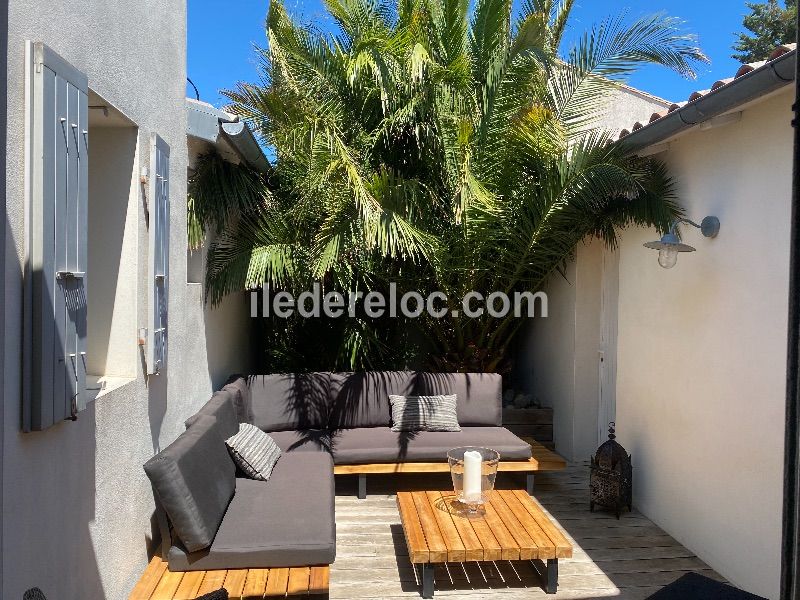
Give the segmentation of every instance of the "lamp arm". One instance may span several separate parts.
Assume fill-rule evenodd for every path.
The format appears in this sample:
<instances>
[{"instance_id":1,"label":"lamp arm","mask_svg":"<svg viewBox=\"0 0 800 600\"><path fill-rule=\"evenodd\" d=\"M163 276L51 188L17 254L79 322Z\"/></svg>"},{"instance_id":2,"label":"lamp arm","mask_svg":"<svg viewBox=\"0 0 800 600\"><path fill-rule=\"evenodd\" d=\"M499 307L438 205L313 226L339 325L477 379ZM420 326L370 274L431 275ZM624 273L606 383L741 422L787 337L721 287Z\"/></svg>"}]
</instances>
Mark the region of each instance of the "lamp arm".
<instances>
[{"instance_id":1,"label":"lamp arm","mask_svg":"<svg viewBox=\"0 0 800 600\"><path fill-rule=\"evenodd\" d=\"M701 225L689 219L685 218L677 218L672 224L670 229L670 233L675 234L677 233L677 227L681 224L687 224L699 229L701 229Z\"/></svg>"},{"instance_id":2,"label":"lamp arm","mask_svg":"<svg viewBox=\"0 0 800 600\"><path fill-rule=\"evenodd\" d=\"M690 225L701 230L703 236L713 238L717 236L720 228L720 223L718 218L713 216L706 216L700 224L686 218L679 218L674 221L670 229L670 234L677 235L677 229L680 224L683 223Z\"/></svg>"}]
</instances>

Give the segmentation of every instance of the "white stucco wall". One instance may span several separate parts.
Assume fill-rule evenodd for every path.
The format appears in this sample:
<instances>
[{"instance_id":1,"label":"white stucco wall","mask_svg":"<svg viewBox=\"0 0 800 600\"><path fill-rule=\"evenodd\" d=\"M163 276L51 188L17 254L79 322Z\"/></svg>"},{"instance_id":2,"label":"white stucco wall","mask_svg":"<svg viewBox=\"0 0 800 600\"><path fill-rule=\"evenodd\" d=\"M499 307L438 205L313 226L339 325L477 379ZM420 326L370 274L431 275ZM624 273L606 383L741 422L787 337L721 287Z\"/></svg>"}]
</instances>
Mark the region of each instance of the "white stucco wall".
<instances>
[{"instance_id":1,"label":"white stucco wall","mask_svg":"<svg viewBox=\"0 0 800 600\"><path fill-rule=\"evenodd\" d=\"M554 408L554 438L556 450L568 460L586 460L598 446L599 361L603 275L602 269L603 245L595 240L588 240L576 247L575 256L567 265L566 278L554 273L543 289L549 296L549 318L535 320L521 333L515 370L515 386L534 395L541 404ZM636 121L648 122L653 112L663 111L670 103L630 88L622 88L613 94L599 125L615 135L623 129L630 129ZM606 277L616 277L615 273L607 273Z\"/></svg>"},{"instance_id":2,"label":"white stucco wall","mask_svg":"<svg viewBox=\"0 0 800 600\"><path fill-rule=\"evenodd\" d=\"M698 221L707 215L718 215L722 229L717 240L704 239L694 228L683 228L685 242L698 248L695 254L681 256L672 271L659 268L656 253L641 246L657 237L654 231L631 230L624 233L620 254L617 404L618 440L632 453L634 468L634 503L639 509L734 584L770 599L779 595L786 346L792 156L792 85L776 95L744 110L741 122L706 131L694 130L671 143L668 153L662 154L677 185L678 197L690 218Z\"/></svg>"},{"instance_id":3,"label":"white stucco wall","mask_svg":"<svg viewBox=\"0 0 800 600\"><path fill-rule=\"evenodd\" d=\"M225 345L238 349L231 337L206 345L206 319L200 296L186 285L186 141L185 80L186 9L183 0L140 0L132 2L49 0L45 3L11 0L9 5L8 98L7 167L7 227L2 314L6 330L3 340L3 443L2 598L19 600L26 589L38 585L50 600L124 599L144 569L153 497L141 464L183 431L183 421L207 399L222 369L239 370ZM150 134L158 133L171 147L170 173L171 223L169 320L170 338L168 373L146 380L136 345L136 327L146 326L147 292L147 235L142 198L138 199L125 235L133 228L136 252L125 251L125 260L134 260L134 275L123 283L133 289L135 311L129 323L115 322L113 335L127 339L136 355L134 380L91 403L75 422L64 422L40 433L20 433L23 239L24 40L43 41L88 76L89 86L138 125L136 171L148 162ZM208 345L228 361L222 366L209 364ZM89 320L92 313L91 276L89 272Z\"/></svg>"},{"instance_id":4,"label":"white stucco wall","mask_svg":"<svg viewBox=\"0 0 800 600\"><path fill-rule=\"evenodd\" d=\"M603 245L599 240L590 239L579 244L564 274L554 273L545 286L549 301L548 318L537 318L525 332L517 357L516 377L522 388L530 391L541 405L554 408L553 422L555 449L567 459L573 461L587 460L597 446L598 400L599 396L598 359L601 332L599 302L602 279L602 262Z\"/></svg>"}]
</instances>

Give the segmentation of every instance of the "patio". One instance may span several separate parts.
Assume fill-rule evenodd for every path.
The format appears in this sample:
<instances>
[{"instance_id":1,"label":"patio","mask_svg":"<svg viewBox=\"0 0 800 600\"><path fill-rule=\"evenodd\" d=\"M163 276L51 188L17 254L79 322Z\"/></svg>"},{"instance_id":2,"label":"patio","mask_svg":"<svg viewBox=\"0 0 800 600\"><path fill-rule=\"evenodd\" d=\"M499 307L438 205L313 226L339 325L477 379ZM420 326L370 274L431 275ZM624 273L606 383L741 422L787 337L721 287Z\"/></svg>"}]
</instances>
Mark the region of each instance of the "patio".
<instances>
[{"instance_id":1,"label":"patio","mask_svg":"<svg viewBox=\"0 0 800 600\"><path fill-rule=\"evenodd\" d=\"M506 598L595 598L612 597L628 599L645 598L691 570L719 580L723 579L674 539L638 512L626 513L617 521L611 513L588 511L588 464L570 464L564 471L536 474L536 498L561 527L575 546L574 558L560 561L559 594L548 597L541 588L541 582L532 567L521 567L524 563L496 563L494 567L486 565L449 565L448 571L436 569L436 596L455 598L484 598L489 590ZM419 598L419 588L407 554L394 497L395 490L438 489L449 484L447 475L375 477L367 500L357 500L355 478L338 478L336 491L337 557L330 574L330 598ZM498 477L498 487L524 487L524 476L505 473Z\"/></svg>"},{"instance_id":2,"label":"patio","mask_svg":"<svg viewBox=\"0 0 800 600\"><path fill-rule=\"evenodd\" d=\"M565 470L538 474L536 478L536 497L549 515L555 519L575 547L574 558L560 561L559 594L548 597L542 589L540 579L530 563L516 562L453 564L436 570L436 595L455 599L484 597L488 591L512 600L516 598L646 598L689 571L724 580L682 545L638 512L626 513L617 521L610 512L588 512L588 465L572 463ZM418 580L409 560L394 496L397 490L443 489L449 482L446 474L421 475L373 476L370 494L366 500L356 498L356 478L338 477L336 485L337 559L330 569L330 599L420 598ZM182 592L192 587L204 593L225 586L233 599L262 597L246 594L247 582L241 573L216 571L205 575L214 581L202 581L198 574L169 573L152 594L140 598L167 598L162 593L167 586L174 590L173 598L183 598ZM498 478L498 488L510 488L524 485L524 475L505 473Z\"/></svg>"}]
</instances>

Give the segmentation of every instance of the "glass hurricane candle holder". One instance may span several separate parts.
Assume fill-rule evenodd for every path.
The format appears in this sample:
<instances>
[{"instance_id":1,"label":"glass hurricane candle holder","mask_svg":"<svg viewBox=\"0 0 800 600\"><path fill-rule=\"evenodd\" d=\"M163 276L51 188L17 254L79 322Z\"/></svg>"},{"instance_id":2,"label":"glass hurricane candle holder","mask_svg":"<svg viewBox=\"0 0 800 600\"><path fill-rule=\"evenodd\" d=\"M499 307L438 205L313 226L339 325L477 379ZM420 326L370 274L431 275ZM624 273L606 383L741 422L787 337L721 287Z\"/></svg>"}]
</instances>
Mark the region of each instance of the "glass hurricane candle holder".
<instances>
[{"instance_id":1,"label":"glass hurricane candle holder","mask_svg":"<svg viewBox=\"0 0 800 600\"><path fill-rule=\"evenodd\" d=\"M459 502L464 505L468 516L476 516L479 510L487 501L489 493L493 490L500 457L498 452L489 448L473 447L462 447L453 449L448 452L448 460L455 494Z\"/></svg>"}]
</instances>

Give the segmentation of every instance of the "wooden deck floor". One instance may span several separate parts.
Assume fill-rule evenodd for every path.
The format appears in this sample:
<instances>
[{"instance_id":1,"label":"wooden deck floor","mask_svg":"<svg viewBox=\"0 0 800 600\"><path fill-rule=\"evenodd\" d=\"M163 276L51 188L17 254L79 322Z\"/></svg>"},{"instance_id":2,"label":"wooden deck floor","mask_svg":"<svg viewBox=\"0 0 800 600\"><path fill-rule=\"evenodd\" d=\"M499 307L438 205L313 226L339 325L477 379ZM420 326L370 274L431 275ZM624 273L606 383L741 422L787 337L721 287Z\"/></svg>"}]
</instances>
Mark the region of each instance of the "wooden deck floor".
<instances>
[{"instance_id":1,"label":"wooden deck floor","mask_svg":"<svg viewBox=\"0 0 800 600\"><path fill-rule=\"evenodd\" d=\"M588 509L588 465L569 465L564 471L536 474L536 496L545 509L559 524L575 547L574 559L559 560L559 594L545 596L538 577L529 564L504 562L466 565L454 564L436 571L436 597L473 600L491 594L509 600L537 598L600 598L643 599L687 572L693 571L721 580L717 574L679 543L637 512L623 514L619 521L610 513L590 513ZM337 537L337 558L330 572L330 599L350 599L420 598L416 574L409 561L394 496L396 489L448 489L449 475L431 475L370 476L367 500L356 499L355 477L338 477L336 505ZM498 475L498 487L524 487L524 475L504 473Z\"/></svg>"}]
</instances>

